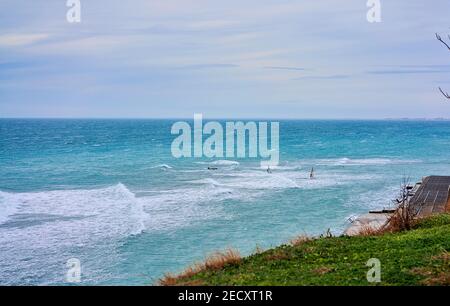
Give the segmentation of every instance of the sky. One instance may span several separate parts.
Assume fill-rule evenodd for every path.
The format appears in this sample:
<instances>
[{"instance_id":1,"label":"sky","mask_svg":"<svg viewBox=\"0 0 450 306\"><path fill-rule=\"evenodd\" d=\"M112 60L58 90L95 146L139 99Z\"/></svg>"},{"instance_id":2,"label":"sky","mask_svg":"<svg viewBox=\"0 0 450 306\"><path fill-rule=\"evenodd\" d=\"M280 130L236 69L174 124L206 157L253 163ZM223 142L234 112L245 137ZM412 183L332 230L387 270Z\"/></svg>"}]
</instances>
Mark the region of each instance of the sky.
<instances>
[{"instance_id":1,"label":"sky","mask_svg":"<svg viewBox=\"0 0 450 306\"><path fill-rule=\"evenodd\" d=\"M0 117L149 118L192 118L194 113L202 113L205 118L361 119L450 117L450 103L438 91L439 86L450 90L450 52L434 38L437 31L444 39L450 33L449 0L381 0L381 23L369 23L366 16L369 9L365 0L239 0L134 0L130 1L108 0L81 0L81 23L69 23L66 18L67 11L66 0L0 0Z\"/></svg>"}]
</instances>

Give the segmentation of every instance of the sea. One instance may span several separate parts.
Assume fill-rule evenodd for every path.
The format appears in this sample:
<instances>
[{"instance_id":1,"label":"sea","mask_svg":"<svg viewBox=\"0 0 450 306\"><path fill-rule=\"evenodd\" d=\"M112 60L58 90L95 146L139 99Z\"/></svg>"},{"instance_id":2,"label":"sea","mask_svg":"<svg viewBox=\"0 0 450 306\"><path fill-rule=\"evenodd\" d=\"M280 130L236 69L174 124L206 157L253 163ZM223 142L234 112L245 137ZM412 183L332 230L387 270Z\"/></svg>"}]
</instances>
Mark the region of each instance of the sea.
<instances>
[{"instance_id":1,"label":"sea","mask_svg":"<svg viewBox=\"0 0 450 306\"><path fill-rule=\"evenodd\" d=\"M280 122L280 163L269 173L261 168L259 158L175 158L171 153L171 144L175 137L171 132L172 124L179 120L109 119L0 119L0 285L72 285L75 281L70 277L73 259L79 262L80 285L153 285L166 273L176 273L214 252L231 248L238 250L243 256L288 242L299 235L317 236L329 231L339 236L354 217L372 210L392 207L392 200L396 198L404 181L413 184L428 175L450 175L450 121L438 120L264 120ZM308 176L314 167L314 180Z\"/></svg>"}]
</instances>

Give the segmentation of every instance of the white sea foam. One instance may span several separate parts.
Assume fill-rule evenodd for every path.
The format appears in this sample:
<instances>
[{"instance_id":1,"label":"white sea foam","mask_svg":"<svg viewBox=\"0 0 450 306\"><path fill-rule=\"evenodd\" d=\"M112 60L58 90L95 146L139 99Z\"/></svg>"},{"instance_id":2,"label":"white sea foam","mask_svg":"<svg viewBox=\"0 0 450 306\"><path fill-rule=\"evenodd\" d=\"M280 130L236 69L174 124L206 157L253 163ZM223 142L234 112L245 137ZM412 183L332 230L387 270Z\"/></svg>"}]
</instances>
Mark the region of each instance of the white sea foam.
<instances>
[{"instance_id":1,"label":"white sea foam","mask_svg":"<svg viewBox=\"0 0 450 306\"><path fill-rule=\"evenodd\" d=\"M238 166L240 163L239 162L230 160L219 160L211 162L212 165L220 165L231 166L229 165Z\"/></svg>"},{"instance_id":2,"label":"white sea foam","mask_svg":"<svg viewBox=\"0 0 450 306\"><path fill-rule=\"evenodd\" d=\"M15 214L49 214L64 217L72 216L83 217L89 217L84 220L91 220L96 219L102 224L83 224L87 230L91 226L109 228L114 231L120 232L124 235L132 233L137 233L143 230L142 219L145 214L132 192L127 189L127 187L119 183L117 185L105 188L89 190L65 190L49 191L26 193L7 193L3 192L0 197L2 205L15 208L8 215L9 218Z\"/></svg>"},{"instance_id":3,"label":"white sea foam","mask_svg":"<svg viewBox=\"0 0 450 306\"><path fill-rule=\"evenodd\" d=\"M347 206L357 206L362 207L365 211L373 209L375 210L388 209L393 208L393 204L392 200L398 196L399 192L399 186L390 186L385 188L377 190L372 190L361 193L356 193L353 197L347 204Z\"/></svg>"},{"instance_id":4,"label":"white sea foam","mask_svg":"<svg viewBox=\"0 0 450 306\"><path fill-rule=\"evenodd\" d=\"M212 189L210 184L205 181L205 186L197 182L198 186L194 186L190 188L183 188L171 190L159 191L155 194L137 198L144 208L149 217L145 221L145 228L150 231L172 230L176 228L189 226L193 222L215 218L226 218L221 208L220 202L224 200L241 198L240 193L231 189L217 186ZM212 180L210 183L215 184Z\"/></svg>"},{"instance_id":5,"label":"white sea foam","mask_svg":"<svg viewBox=\"0 0 450 306\"><path fill-rule=\"evenodd\" d=\"M324 159L320 159L304 160L300 161L300 164L305 165L309 165L338 166L342 165L343 166L353 166L374 165L380 165L399 164L403 164L418 163L422 161L418 160L397 159L381 158L366 158L360 159L354 158L356 159L344 157L342 158Z\"/></svg>"},{"instance_id":6,"label":"white sea foam","mask_svg":"<svg viewBox=\"0 0 450 306\"><path fill-rule=\"evenodd\" d=\"M324 172L317 174L316 179L309 179L309 172L301 171L273 170L272 174L260 169L256 170L249 169L244 171L239 171L219 173L213 173L213 178L207 178L191 181L194 184L203 184L215 187L219 186L225 188L236 190L252 192L254 190L264 190L269 191L275 189L290 189L294 188L303 189L315 189L339 185L348 184L356 181L367 180L372 180L377 176L372 174L356 174L336 173Z\"/></svg>"},{"instance_id":7,"label":"white sea foam","mask_svg":"<svg viewBox=\"0 0 450 306\"><path fill-rule=\"evenodd\" d=\"M197 162L197 164L205 164L219 166L238 166L241 164L237 161L229 160L217 160L215 161L210 162L206 162L200 161L202 162Z\"/></svg>"},{"instance_id":8,"label":"white sea foam","mask_svg":"<svg viewBox=\"0 0 450 306\"><path fill-rule=\"evenodd\" d=\"M149 167L153 169L157 168L165 170L172 169L174 168L169 165L165 164L160 164L155 166Z\"/></svg>"},{"instance_id":9,"label":"white sea foam","mask_svg":"<svg viewBox=\"0 0 450 306\"><path fill-rule=\"evenodd\" d=\"M303 163L294 162L290 163L286 162L286 163L275 166L271 166L270 168L271 170L284 171L298 171L303 169L304 167ZM259 166L255 167L253 167L250 169L259 171L263 170L267 170ZM306 169L309 170L310 170L310 168Z\"/></svg>"},{"instance_id":10,"label":"white sea foam","mask_svg":"<svg viewBox=\"0 0 450 306\"><path fill-rule=\"evenodd\" d=\"M360 159L342 158L335 161L337 164L350 165L382 165L391 164L396 162L390 159L382 158Z\"/></svg>"},{"instance_id":11,"label":"white sea foam","mask_svg":"<svg viewBox=\"0 0 450 306\"><path fill-rule=\"evenodd\" d=\"M268 174L267 172L259 170L260 171L245 171L228 175L224 175L224 177L220 180L216 178L222 186L233 188L246 189L275 189L296 188L300 187L296 181L296 178L290 177L285 174L274 174L276 173Z\"/></svg>"},{"instance_id":12,"label":"white sea foam","mask_svg":"<svg viewBox=\"0 0 450 306\"><path fill-rule=\"evenodd\" d=\"M0 266L0 283L10 281L25 283L30 279L43 279L64 282L64 274L63 268L66 260L73 257L79 258L82 262L84 269L83 277L91 280L119 260L120 254L117 248L120 240L140 233L144 230L145 222L148 216L139 200L122 183L111 187L89 190L62 190L27 193L2 193L0 205L7 205L15 208L14 212L8 216L0 226L0 250L2 262Z\"/></svg>"},{"instance_id":13,"label":"white sea foam","mask_svg":"<svg viewBox=\"0 0 450 306\"><path fill-rule=\"evenodd\" d=\"M243 198L240 193L229 188L218 186L211 188L215 181L211 180L209 185L200 184L196 186L167 190L156 190L150 195L137 197L123 183L104 188L88 190L62 190L25 193L0 193L0 202L2 222L0 226L0 250L2 261L0 268L0 284L10 280L21 283L26 283L26 279L30 277L30 271L34 272L33 279L50 279L63 281L64 274L61 270L66 260L72 257L80 258L84 266L83 278L92 280L98 275L103 275L111 266L120 261L121 251L117 249L123 239L147 231L168 231L187 226L191 223L218 217L225 219L229 217L221 209L220 200Z\"/></svg>"},{"instance_id":14,"label":"white sea foam","mask_svg":"<svg viewBox=\"0 0 450 306\"><path fill-rule=\"evenodd\" d=\"M191 183L198 184L205 184L210 185L214 187L220 186L223 185L216 180L212 178L206 178L204 179L203 179L191 181Z\"/></svg>"},{"instance_id":15,"label":"white sea foam","mask_svg":"<svg viewBox=\"0 0 450 306\"><path fill-rule=\"evenodd\" d=\"M12 215L17 211L18 207L18 203L10 201L9 198L9 193L3 192L0 191L0 224L4 223L4 222L9 219L7 218Z\"/></svg>"},{"instance_id":16,"label":"white sea foam","mask_svg":"<svg viewBox=\"0 0 450 306\"><path fill-rule=\"evenodd\" d=\"M24 193L0 193L1 219L0 232L7 233L1 237L10 237L4 241L0 240L0 248L6 245L8 241L35 247L42 247L46 246L56 247L61 243L73 245L92 245L109 240L114 241L132 235L138 234L145 230L168 230L189 225L192 222L222 216L220 205L210 205L228 199L235 199L243 197L240 193L229 188L219 186L218 181L210 179L197 186L167 190L155 190L149 195L137 197L124 184L119 184L106 188L87 190L65 190Z\"/></svg>"},{"instance_id":17,"label":"white sea foam","mask_svg":"<svg viewBox=\"0 0 450 306\"><path fill-rule=\"evenodd\" d=\"M316 189L353 183L357 181L374 179L374 174L353 174L342 172L318 171L316 179L310 180L307 171L299 171L296 164L289 164L283 169L274 169L272 173L255 168L236 168L225 171L207 171L189 177L198 179L190 181L182 181L177 187L163 188L153 188L137 196L124 185L120 184L104 188L87 190L60 190L29 193L0 193L0 205L8 209L1 210L0 237L0 250L2 254L3 268L0 264L0 281L9 279L25 284L31 270L35 274L32 279L61 279L64 273L57 274L67 258L80 257L83 263L89 265L84 276L89 279L102 274L120 260L121 253L118 247L123 239L143 232L173 231L196 223L218 218L222 220L232 217L224 208L229 200L246 201L263 196L273 191L289 189ZM15 267L13 276L10 271L10 267Z\"/></svg>"}]
</instances>

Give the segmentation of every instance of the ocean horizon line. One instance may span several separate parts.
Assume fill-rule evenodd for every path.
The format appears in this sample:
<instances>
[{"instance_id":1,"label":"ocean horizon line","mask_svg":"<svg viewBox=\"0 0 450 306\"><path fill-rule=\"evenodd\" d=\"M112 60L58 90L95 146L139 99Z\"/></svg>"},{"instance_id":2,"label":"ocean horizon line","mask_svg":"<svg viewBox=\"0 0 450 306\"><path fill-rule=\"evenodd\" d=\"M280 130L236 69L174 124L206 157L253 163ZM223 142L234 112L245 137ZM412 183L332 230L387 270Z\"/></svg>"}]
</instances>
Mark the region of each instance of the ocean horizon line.
<instances>
[{"instance_id":1,"label":"ocean horizon line","mask_svg":"<svg viewBox=\"0 0 450 306\"><path fill-rule=\"evenodd\" d=\"M368 118L294 118L272 117L203 117L204 120L253 120L253 121L260 120L269 120L292 121L450 121L450 118L435 118L431 117L417 118ZM193 116L191 117L0 117L0 120L106 120L155 120L193 120Z\"/></svg>"}]
</instances>

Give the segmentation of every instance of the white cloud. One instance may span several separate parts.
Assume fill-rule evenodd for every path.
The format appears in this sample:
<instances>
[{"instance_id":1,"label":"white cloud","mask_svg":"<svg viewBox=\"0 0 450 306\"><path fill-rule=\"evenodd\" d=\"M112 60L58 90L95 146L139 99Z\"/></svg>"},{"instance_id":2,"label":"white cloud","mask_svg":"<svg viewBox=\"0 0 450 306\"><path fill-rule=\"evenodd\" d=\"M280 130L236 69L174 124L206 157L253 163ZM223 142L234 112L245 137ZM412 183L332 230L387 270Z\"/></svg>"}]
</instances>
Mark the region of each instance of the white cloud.
<instances>
[{"instance_id":1,"label":"white cloud","mask_svg":"<svg viewBox=\"0 0 450 306\"><path fill-rule=\"evenodd\" d=\"M217 19L215 20L206 20L193 22L187 25L189 28L197 30L200 29L213 29L226 28L232 26L238 25L239 23L238 21L228 20L221 20Z\"/></svg>"},{"instance_id":2,"label":"white cloud","mask_svg":"<svg viewBox=\"0 0 450 306\"><path fill-rule=\"evenodd\" d=\"M8 47L23 46L30 45L43 40L47 39L49 36L48 34L8 34L4 35L0 35L0 46Z\"/></svg>"}]
</instances>

